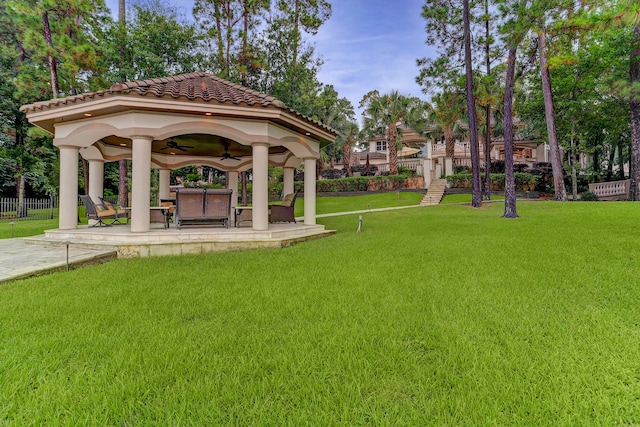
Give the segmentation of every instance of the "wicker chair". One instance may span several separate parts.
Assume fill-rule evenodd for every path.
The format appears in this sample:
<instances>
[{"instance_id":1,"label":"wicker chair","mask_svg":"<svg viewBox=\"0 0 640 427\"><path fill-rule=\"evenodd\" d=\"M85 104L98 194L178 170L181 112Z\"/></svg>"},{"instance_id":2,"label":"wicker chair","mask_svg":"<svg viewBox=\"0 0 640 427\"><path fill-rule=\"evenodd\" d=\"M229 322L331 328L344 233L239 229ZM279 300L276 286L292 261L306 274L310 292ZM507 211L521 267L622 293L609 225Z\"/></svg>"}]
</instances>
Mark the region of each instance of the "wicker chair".
<instances>
[{"instance_id":1,"label":"wicker chair","mask_svg":"<svg viewBox=\"0 0 640 427\"><path fill-rule=\"evenodd\" d=\"M125 221L128 225L129 219L129 211L128 211L105 200L104 198L100 197L99 199L106 210L112 210L116 211L116 221L113 222L116 223L120 223L119 219L125 219Z\"/></svg>"},{"instance_id":2,"label":"wicker chair","mask_svg":"<svg viewBox=\"0 0 640 427\"><path fill-rule=\"evenodd\" d=\"M295 194L287 194L279 205L275 204L270 206L270 222L292 222L296 223L294 214L295 202L297 197L297 193Z\"/></svg>"},{"instance_id":3,"label":"wicker chair","mask_svg":"<svg viewBox=\"0 0 640 427\"><path fill-rule=\"evenodd\" d=\"M178 229L185 225L210 225L219 224L228 228L231 217L231 204L232 190L200 189L178 189L176 192L176 206L174 220Z\"/></svg>"},{"instance_id":4,"label":"wicker chair","mask_svg":"<svg viewBox=\"0 0 640 427\"><path fill-rule=\"evenodd\" d=\"M98 221L90 227L101 226L111 226L112 222L108 224L103 221L109 219L118 220L118 215L116 210L112 207L108 209L103 205L96 205L93 201L90 196L86 195L80 195L80 198L86 209L86 214L88 219Z\"/></svg>"}]
</instances>

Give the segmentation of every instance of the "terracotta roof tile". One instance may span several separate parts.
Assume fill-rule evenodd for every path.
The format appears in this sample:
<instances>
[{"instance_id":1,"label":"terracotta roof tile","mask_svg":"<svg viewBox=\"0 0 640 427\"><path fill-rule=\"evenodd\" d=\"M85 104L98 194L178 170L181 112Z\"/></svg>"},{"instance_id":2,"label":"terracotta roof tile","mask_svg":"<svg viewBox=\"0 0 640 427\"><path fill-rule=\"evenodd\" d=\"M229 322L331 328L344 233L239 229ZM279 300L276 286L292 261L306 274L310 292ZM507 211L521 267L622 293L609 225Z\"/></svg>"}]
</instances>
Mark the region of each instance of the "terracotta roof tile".
<instances>
[{"instance_id":1,"label":"terracotta roof tile","mask_svg":"<svg viewBox=\"0 0 640 427\"><path fill-rule=\"evenodd\" d=\"M266 107L271 105L280 108L285 108L284 104L276 98L230 82L211 74L199 72L175 76L128 82L117 83L110 88L110 92L126 94L133 92L142 96L154 95L160 97L167 95L174 98L185 97L190 100L201 99L206 102L215 101L220 103L245 104L250 106L257 105Z\"/></svg>"},{"instance_id":2,"label":"terracotta roof tile","mask_svg":"<svg viewBox=\"0 0 640 427\"><path fill-rule=\"evenodd\" d=\"M40 102L23 106L21 110L26 112L61 107L75 103L81 103L101 98L122 95L168 97L176 99L185 98L189 100L200 99L205 102L217 102L221 104L227 104L266 107L275 107L315 125L331 133L336 134L335 130L288 107L281 101L276 98L228 81L211 74L202 72L196 72L174 76L135 81L120 82L112 85L110 89L82 94Z\"/></svg>"}]
</instances>

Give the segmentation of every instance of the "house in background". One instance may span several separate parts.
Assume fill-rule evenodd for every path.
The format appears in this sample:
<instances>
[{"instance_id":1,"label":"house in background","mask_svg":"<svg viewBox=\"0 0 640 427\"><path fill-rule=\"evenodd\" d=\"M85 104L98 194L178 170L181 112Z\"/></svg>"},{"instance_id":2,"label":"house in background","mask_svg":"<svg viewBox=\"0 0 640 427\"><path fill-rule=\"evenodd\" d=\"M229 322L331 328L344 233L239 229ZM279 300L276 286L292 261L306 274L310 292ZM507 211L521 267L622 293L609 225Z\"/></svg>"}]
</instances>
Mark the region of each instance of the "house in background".
<instances>
[{"instance_id":1,"label":"house in background","mask_svg":"<svg viewBox=\"0 0 640 427\"><path fill-rule=\"evenodd\" d=\"M421 135L410 129L402 128L402 149L398 151L398 165L425 177L425 189L434 180L454 173L455 168L466 167L471 167L471 158L470 145L468 141L456 141L453 159L446 158L446 144L443 140ZM371 168L378 174L383 173L389 170L389 154L386 140L382 137L369 140L369 150L351 153L351 167L365 166L368 161ZM514 143L514 164L525 164L529 167L533 167L536 163L549 161L548 144L540 144L535 140L520 138L517 134ZM490 150L491 161L504 161L505 157L504 148L504 140L501 136L493 139ZM480 165L484 168L484 144L481 140L480 147ZM335 168L342 169L342 163L337 163Z\"/></svg>"}]
</instances>

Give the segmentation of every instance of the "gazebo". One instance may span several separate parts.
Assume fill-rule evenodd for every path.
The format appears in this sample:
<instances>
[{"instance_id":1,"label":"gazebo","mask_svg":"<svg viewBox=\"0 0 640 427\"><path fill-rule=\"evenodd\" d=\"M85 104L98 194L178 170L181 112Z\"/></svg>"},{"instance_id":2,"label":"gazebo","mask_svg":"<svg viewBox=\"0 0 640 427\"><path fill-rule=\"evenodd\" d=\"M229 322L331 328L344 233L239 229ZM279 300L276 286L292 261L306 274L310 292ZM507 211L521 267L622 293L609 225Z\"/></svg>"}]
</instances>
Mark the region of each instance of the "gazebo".
<instances>
[{"instance_id":1,"label":"gazebo","mask_svg":"<svg viewBox=\"0 0 640 427\"><path fill-rule=\"evenodd\" d=\"M188 165L207 165L228 173L228 187L233 190L232 205L237 204L238 172L252 169L253 231L269 230L268 203L268 164L284 169L284 193L294 193L294 169L304 165L304 225L316 224L315 199L316 162L321 147L334 141L337 135L334 130L289 108L278 99L230 82L208 73L197 72L175 76L114 84L110 89L25 105L21 108L30 122L54 135L53 143L60 151L60 165L59 230L77 229L79 153L89 164L89 195L95 200L103 195L104 163L124 159L132 160L130 233L150 232L151 168L159 169L159 199L169 198L171 169Z\"/></svg>"}]
</instances>

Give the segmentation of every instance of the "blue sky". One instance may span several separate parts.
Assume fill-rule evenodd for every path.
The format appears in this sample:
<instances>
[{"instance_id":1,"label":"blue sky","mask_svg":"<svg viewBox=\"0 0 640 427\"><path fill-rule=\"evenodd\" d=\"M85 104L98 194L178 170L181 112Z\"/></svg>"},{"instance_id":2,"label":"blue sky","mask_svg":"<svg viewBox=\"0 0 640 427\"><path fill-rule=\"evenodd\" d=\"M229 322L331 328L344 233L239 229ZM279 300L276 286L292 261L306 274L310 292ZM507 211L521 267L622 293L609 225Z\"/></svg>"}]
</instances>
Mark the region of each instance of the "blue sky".
<instances>
[{"instance_id":1,"label":"blue sky","mask_svg":"<svg viewBox=\"0 0 640 427\"><path fill-rule=\"evenodd\" d=\"M332 16L310 40L316 44L316 53L323 58L325 62L318 75L320 82L327 84L332 84L341 97L349 99L356 110L362 97L371 90L377 89L384 94L396 89L402 94L427 98L415 82L418 71L415 59L435 54L435 50L425 45L424 21L420 15L424 0L332 0ZM170 3L176 5L190 18L194 0L177 0ZM106 0L107 5L113 13L117 13L117 0Z\"/></svg>"}]
</instances>

